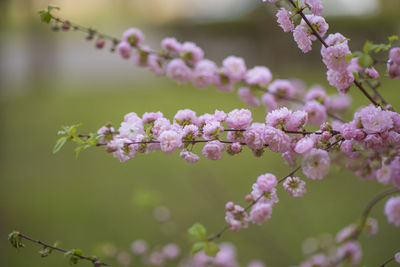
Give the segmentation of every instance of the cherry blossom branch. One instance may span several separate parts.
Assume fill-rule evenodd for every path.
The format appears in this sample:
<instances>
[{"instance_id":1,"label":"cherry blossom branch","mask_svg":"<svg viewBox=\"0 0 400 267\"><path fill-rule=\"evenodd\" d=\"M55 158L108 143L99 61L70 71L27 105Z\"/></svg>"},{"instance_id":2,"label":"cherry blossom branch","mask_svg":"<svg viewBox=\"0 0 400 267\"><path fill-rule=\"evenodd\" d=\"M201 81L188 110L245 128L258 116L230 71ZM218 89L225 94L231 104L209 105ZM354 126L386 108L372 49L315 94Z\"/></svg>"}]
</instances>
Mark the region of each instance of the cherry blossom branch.
<instances>
[{"instance_id":1,"label":"cherry blossom branch","mask_svg":"<svg viewBox=\"0 0 400 267\"><path fill-rule=\"evenodd\" d=\"M360 222L355 232L351 237L351 239L357 240L360 235L365 227L368 217L372 209L379 201L392 194L400 192L400 188L395 188L390 188L384 191L383 191L377 195L367 203L366 207L365 207L360 219Z\"/></svg>"},{"instance_id":2,"label":"cherry blossom branch","mask_svg":"<svg viewBox=\"0 0 400 267\"><path fill-rule=\"evenodd\" d=\"M42 257L48 256L51 252L53 250L61 252L70 257L70 264L71 263L77 263L77 259L85 260L93 263L95 267L102 266L111 267L113 266L101 261L95 256L88 256L82 255L80 250L71 250L69 251L65 249L59 247L55 245L51 245L39 240L33 238L19 232L15 231L8 236L10 241L14 247L19 248L24 246L21 241L21 239L27 240L33 243L40 244L43 248L44 253L40 252ZM71 261L71 257L76 260Z\"/></svg>"},{"instance_id":3,"label":"cherry blossom branch","mask_svg":"<svg viewBox=\"0 0 400 267\"><path fill-rule=\"evenodd\" d=\"M310 28L313 33L322 44L325 48L328 48L328 44L325 42L321 36L317 31L312 25L305 15L302 10L299 10L298 13L302 18L305 22ZM373 98L363 87L361 83L356 80L353 81L355 82L353 82L368 99L376 106L380 106ZM297 7L293 0L288 0L292 5L294 8L298 8Z\"/></svg>"},{"instance_id":4,"label":"cherry blossom branch","mask_svg":"<svg viewBox=\"0 0 400 267\"><path fill-rule=\"evenodd\" d=\"M369 80L365 79L364 80L368 86L369 87L373 90L374 94L378 97L385 106L389 105L388 101L380 94L377 88L377 87L372 84L371 83ZM362 74L360 72L359 74L361 78L364 78ZM393 106L391 109L394 111Z\"/></svg>"},{"instance_id":5,"label":"cherry blossom branch","mask_svg":"<svg viewBox=\"0 0 400 267\"><path fill-rule=\"evenodd\" d=\"M213 240L220 238L228 229L229 231L229 225L225 225L218 233L208 238L207 241L210 242L215 241ZM279 184L286 180L289 176L290 177L296 173L301 167L302 166L299 166L297 167L287 175L279 180L278 183ZM261 195L253 201L247 206L246 206L244 210L247 211L251 208L261 199L262 199L265 193L264 191L264 194Z\"/></svg>"},{"instance_id":6,"label":"cherry blossom branch","mask_svg":"<svg viewBox=\"0 0 400 267\"><path fill-rule=\"evenodd\" d=\"M384 266L391 262L395 260L395 257L393 256L380 265L380 267L386 267Z\"/></svg>"},{"instance_id":7,"label":"cherry blossom branch","mask_svg":"<svg viewBox=\"0 0 400 267\"><path fill-rule=\"evenodd\" d=\"M96 46L101 49L104 45L104 39L112 41L112 45L111 50L113 52L121 41L120 39L115 37L81 25L75 23L55 16L48 12L49 22L52 20L58 23L62 24L61 29L66 30L72 29L88 34L87 39L90 40L97 36L100 43L96 42ZM300 99L289 97L275 92L271 92L269 89L264 86L255 86L247 84L244 80L239 81L246 87L251 87L262 92L270 94L274 96L278 99L280 99L295 103L302 105L305 105L305 102ZM149 54L153 54L166 60L171 60L178 57L176 57L162 50L160 51L156 51L146 47L145 52ZM341 118L329 111L327 111L327 115L332 118L339 121L344 122ZM60 28L53 26L53 30L57 30Z\"/></svg>"}]
</instances>

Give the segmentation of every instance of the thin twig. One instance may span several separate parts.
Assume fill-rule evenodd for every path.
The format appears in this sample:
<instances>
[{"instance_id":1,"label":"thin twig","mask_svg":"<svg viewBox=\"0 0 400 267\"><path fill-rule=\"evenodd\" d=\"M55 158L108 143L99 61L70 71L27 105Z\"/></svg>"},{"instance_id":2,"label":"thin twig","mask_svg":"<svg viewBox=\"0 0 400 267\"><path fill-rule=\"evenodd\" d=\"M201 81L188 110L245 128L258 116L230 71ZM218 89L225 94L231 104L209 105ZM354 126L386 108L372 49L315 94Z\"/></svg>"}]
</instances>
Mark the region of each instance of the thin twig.
<instances>
[{"instance_id":1,"label":"thin twig","mask_svg":"<svg viewBox=\"0 0 400 267\"><path fill-rule=\"evenodd\" d=\"M399 188L393 187L395 188L390 188L384 191L383 191L377 195L367 203L366 207L364 209L360 219L360 222L355 233L350 237L353 239L358 239L358 238L362 232L365 227L369 214L374 206L381 200L390 195L395 193L400 192Z\"/></svg>"},{"instance_id":2,"label":"thin twig","mask_svg":"<svg viewBox=\"0 0 400 267\"><path fill-rule=\"evenodd\" d=\"M223 235L223 233L229 230L229 225L225 225L218 233L208 238L207 241L211 242L212 241L219 238ZM246 206L244 210L247 211L252 207L261 199L264 197L265 192L257 198L251 203L247 206ZM299 166L296 168L287 175L279 180L278 183L279 184L289 177L290 177L297 172L300 168L300 166Z\"/></svg>"},{"instance_id":3,"label":"thin twig","mask_svg":"<svg viewBox=\"0 0 400 267\"><path fill-rule=\"evenodd\" d=\"M49 248L53 250L65 253L69 252L68 250L58 247L45 243L39 240L37 240L19 232L18 231L18 236L24 239L40 245L43 246L44 249ZM75 254L71 254L74 256L79 258L80 259L92 262L96 267L99 266L113 267L110 265L101 261L94 257L90 257L82 255Z\"/></svg>"}]
</instances>

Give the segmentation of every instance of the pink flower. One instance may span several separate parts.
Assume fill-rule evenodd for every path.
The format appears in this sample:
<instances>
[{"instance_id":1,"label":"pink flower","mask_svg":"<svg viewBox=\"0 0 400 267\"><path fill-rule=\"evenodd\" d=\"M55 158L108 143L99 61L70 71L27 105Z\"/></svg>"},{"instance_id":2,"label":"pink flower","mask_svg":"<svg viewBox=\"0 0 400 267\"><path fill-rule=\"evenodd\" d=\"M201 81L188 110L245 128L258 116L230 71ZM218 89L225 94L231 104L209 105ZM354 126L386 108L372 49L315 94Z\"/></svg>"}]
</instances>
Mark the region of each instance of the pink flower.
<instances>
[{"instance_id":1,"label":"pink flower","mask_svg":"<svg viewBox=\"0 0 400 267\"><path fill-rule=\"evenodd\" d=\"M306 182L302 180L297 177L289 177L284 181L283 186L283 188L292 196L297 198L298 197L302 197L306 192Z\"/></svg>"},{"instance_id":2,"label":"pink flower","mask_svg":"<svg viewBox=\"0 0 400 267\"><path fill-rule=\"evenodd\" d=\"M249 215L251 215L249 217L252 223L255 224L261 225L264 222L268 220L271 216L273 207L271 204L267 203L256 203L252 208Z\"/></svg>"},{"instance_id":3,"label":"pink flower","mask_svg":"<svg viewBox=\"0 0 400 267\"><path fill-rule=\"evenodd\" d=\"M182 44L179 42L174 38L164 38L162 41L161 46L163 49L169 52L174 52L172 53L180 54L182 51Z\"/></svg>"},{"instance_id":4,"label":"pink flower","mask_svg":"<svg viewBox=\"0 0 400 267\"><path fill-rule=\"evenodd\" d=\"M165 73L165 62L163 58L155 54L149 54L147 62L149 67L153 72L154 74L159 75L164 75Z\"/></svg>"},{"instance_id":5,"label":"pink flower","mask_svg":"<svg viewBox=\"0 0 400 267\"><path fill-rule=\"evenodd\" d=\"M349 71L342 71L340 72L332 70L328 70L327 73L327 79L330 85L336 87L339 93L343 94L348 92L347 91L353 81L354 83L354 78L353 74Z\"/></svg>"},{"instance_id":6,"label":"pink flower","mask_svg":"<svg viewBox=\"0 0 400 267\"><path fill-rule=\"evenodd\" d=\"M150 48L147 46L143 46L143 47L136 49L133 54L133 61L136 65L140 67L144 67L148 66L148 59Z\"/></svg>"},{"instance_id":7,"label":"pink flower","mask_svg":"<svg viewBox=\"0 0 400 267\"><path fill-rule=\"evenodd\" d=\"M387 70L389 78L391 78L400 79L400 64L397 64L390 60L389 60L387 64Z\"/></svg>"},{"instance_id":8,"label":"pink flower","mask_svg":"<svg viewBox=\"0 0 400 267\"><path fill-rule=\"evenodd\" d=\"M300 49L305 53L306 53L312 50L312 45L311 36L309 31L306 27L302 25L298 25L294 30L293 32L293 36L295 41Z\"/></svg>"},{"instance_id":9,"label":"pink flower","mask_svg":"<svg viewBox=\"0 0 400 267\"><path fill-rule=\"evenodd\" d=\"M252 120L252 115L250 110L246 109L236 109L230 112L229 111L227 118L226 117L226 122L229 128L238 129L244 129L248 127L253 119Z\"/></svg>"},{"instance_id":10,"label":"pink flower","mask_svg":"<svg viewBox=\"0 0 400 267\"><path fill-rule=\"evenodd\" d=\"M235 142L231 144L230 144L227 149L227 152L231 155L237 154L241 152L242 151L242 147L240 143L239 142Z\"/></svg>"},{"instance_id":11,"label":"pink flower","mask_svg":"<svg viewBox=\"0 0 400 267\"><path fill-rule=\"evenodd\" d=\"M290 118L292 113L293 112L285 107L282 107L282 108L274 110L273 111L268 113L266 117L266 123L268 126L275 127L278 125L284 126Z\"/></svg>"},{"instance_id":12,"label":"pink flower","mask_svg":"<svg viewBox=\"0 0 400 267\"><path fill-rule=\"evenodd\" d=\"M294 25L292 21L291 20L292 13L284 8L280 8L282 9L279 9L277 13L276 12L277 21L279 25L283 30L285 32L289 32L293 30L294 29Z\"/></svg>"},{"instance_id":13,"label":"pink flower","mask_svg":"<svg viewBox=\"0 0 400 267\"><path fill-rule=\"evenodd\" d=\"M144 254L147 250L148 249L148 245L146 241L144 240L136 240L132 243L131 247L131 250L134 254L139 255L140 255Z\"/></svg>"},{"instance_id":14,"label":"pink flower","mask_svg":"<svg viewBox=\"0 0 400 267\"><path fill-rule=\"evenodd\" d=\"M232 56L228 56L230 57L225 58L222 63L222 70L224 74L228 76L230 80L235 81L233 82L239 81L243 79L246 73L246 65L243 59L238 57Z\"/></svg>"},{"instance_id":15,"label":"pink flower","mask_svg":"<svg viewBox=\"0 0 400 267\"><path fill-rule=\"evenodd\" d=\"M180 110L175 114L174 119L174 120L178 122L178 124L182 125L197 124L197 119L196 112L192 110L188 109L183 109L185 110Z\"/></svg>"},{"instance_id":16,"label":"pink flower","mask_svg":"<svg viewBox=\"0 0 400 267\"><path fill-rule=\"evenodd\" d=\"M364 131L369 134L377 133L381 133L390 129L393 127L393 122L391 118L391 114L388 112L381 109L381 107L376 107L371 104L368 106L361 109L355 116L360 118Z\"/></svg>"},{"instance_id":17,"label":"pink flower","mask_svg":"<svg viewBox=\"0 0 400 267\"><path fill-rule=\"evenodd\" d=\"M314 15L305 15L306 17L312 25L313 27L318 33L322 38L326 33L329 27L329 25L328 25L323 17ZM317 40L317 38L314 34L313 36L311 29L308 28L310 39L313 41ZM308 25L302 18L300 26L301 25L308 27Z\"/></svg>"},{"instance_id":18,"label":"pink flower","mask_svg":"<svg viewBox=\"0 0 400 267\"><path fill-rule=\"evenodd\" d=\"M376 219L372 218L368 218L365 228L365 232L368 237L369 237L373 236L377 234L379 229L378 228L378 221Z\"/></svg>"},{"instance_id":19,"label":"pink flower","mask_svg":"<svg viewBox=\"0 0 400 267\"><path fill-rule=\"evenodd\" d=\"M249 218L244 208L238 205L234 205L232 209L229 205L229 208L231 209L227 209L225 217L225 221L227 222L230 227L231 231L238 231L242 228L247 228L248 226Z\"/></svg>"},{"instance_id":20,"label":"pink flower","mask_svg":"<svg viewBox=\"0 0 400 267\"><path fill-rule=\"evenodd\" d=\"M235 89L234 84L234 82L229 79L230 78L223 73L221 72L216 76L216 80L215 84L216 84L218 90L225 92L230 92L234 90Z\"/></svg>"},{"instance_id":21,"label":"pink flower","mask_svg":"<svg viewBox=\"0 0 400 267\"><path fill-rule=\"evenodd\" d=\"M107 145L107 151L112 152L114 157L120 160L120 162L125 162L129 160L134 158L136 154L136 150L132 148L129 144L133 142L129 139L118 136L115 136L113 140L110 141Z\"/></svg>"},{"instance_id":22,"label":"pink flower","mask_svg":"<svg viewBox=\"0 0 400 267\"><path fill-rule=\"evenodd\" d=\"M158 111L159 112L145 112L142 117L143 123L151 123L158 119L163 117L163 116L162 112Z\"/></svg>"},{"instance_id":23,"label":"pink flower","mask_svg":"<svg viewBox=\"0 0 400 267\"><path fill-rule=\"evenodd\" d=\"M176 132L171 130L167 130L167 131L162 132L160 136L159 137L160 145L161 149L164 153L171 154L175 151L175 149L179 148L182 144L181 136Z\"/></svg>"},{"instance_id":24,"label":"pink flower","mask_svg":"<svg viewBox=\"0 0 400 267\"><path fill-rule=\"evenodd\" d=\"M260 100L254 95L252 93L249 87L242 87L238 89L238 94L241 99L248 105L252 107L255 107L260 105Z\"/></svg>"},{"instance_id":25,"label":"pink flower","mask_svg":"<svg viewBox=\"0 0 400 267\"><path fill-rule=\"evenodd\" d=\"M255 67L247 71L246 75L245 76L246 83L250 85L254 85L265 86L272 80L272 75L270 71L267 67L261 66L255 66Z\"/></svg>"},{"instance_id":26,"label":"pink flower","mask_svg":"<svg viewBox=\"0 0 400 267\"><path fill-rule=\"evenodd\" d=\"M313 14L318 16L321 15L323 8L321 1L322 0L305 0L304 2L310 9Z\"/></svg>"},{"instance_id":27,"label":"pink flower","mask_svg":"<svg viewBox=\"0 0 400 267\"><path fill-rule=\"evenodd\" d=\"M222 126L220 122L216 121L212 121L210 122L205 124L203 128L203 138L207 140L213 140L215 139L224 132L224 128Z\"/></svg>"},{"instance_id":28,"label":"pink flower","mask_svg":"<svg viewBox=\"0 0 400 267\"><path fill-rule=\"evenodd\" d=\"M397 227L399 227L400 225L400 196L395 196L397 197L391 197L386 203L384 208L384 212L386 216L389 223L393 224Z\"/></svg>"},{"instance_id":29,"label":"pink flower","mask_svg":"<svg viewBox=\"0 0 400 267\"><path fill-rule=\"evenodd\" d=\"M271 111L278 108L278 105L274 95L273 95L270 93L267 93L263 94L261 99L262 103L266 106L267 111Z\"/></svg>"},{"instance_id":30,"label":"pink flower","mask_svg":"<svg viewBox=\"0 0 400 267\"><path fill-rule=\"evenodd\" d=\"M320 149L312 149L309 153L305 154L302 161L302 170L306 177L315 180L319 180L323 178L328 174L330 165L330 159L327 151Z\"/></svg>"},{"instance_id":31,"label":"pink flower","mask_svg":"<svg viewBox=\"0 0 400 267\"><path fill-rule=\"evenodd\" d=\"M313 139L309 137L304 137L298 141L294 149L295 152L299 154L302 154L307 153L313 149L315 144Z\"/></svg>"},{"instance_id":32,"label":"pink flower","mask_svg":"<svg viewBox=\"0 0 400 267\"><path fill-rule=\"evenodd\" d=\"M122 122L120 127L118 131L119 131L120 136L126 138L133 140L135 139L137 135L144 135L144 128L142 120L134 113L132 113L125 115L126 121Z\"/></svg>"},{"instance_id":33,"label":"pink flower","mask_svg":"<svg viewBox=\"0 0 400 267\"><path fill-rule=\"evenodd\" d=\"M261 123L253 123L250 127L249 126L243 134L244 140L248 147L254 150L258 150L263 148L266 142L264 137L265 125Z\"/></svg>"},{"instance_id":34,"label":"pink flower","mask_svg":"<svg viewBox=\"0 0 400 267\"><path fill-rule=\"evenodd\" d=\"M192 83L197 87L201 88L206 87L214 83L216 79L217 68L216 64L212 61L207 59L203 59L196 64L193 71Z\"/></svg>"},{"instance_id":35,"label":"pink flower","mask_svg":"<svg viewBox=\"0 0 400 267\"><path fill-rule=\"evenodd\" d=\"M171 129L171 125L169 120L165 118L159 118L154 121L154 125L152 128L152 132L155 136L159 136L163 131L169 130Z\"/></svg>"},{"instance_id":36,"label":"pink flower","mask_svg":"<svg viewBox=\"0 0 400 267\"><path fill-rule=\"evenodd\" d=\"M203 50L194 43L192 42L184 42L182 46L181 56L183 57L185 61L192 65L194 65L198 62L203 59L204 55L204 54Z\"/></svg>"},{"instance_id":37,"label":"pink flower","mask_svg":"<svg viewBox=\"0 0 400 267\"><path fill-rule=\"evenodd\" d=\"M148 261L151 267L152 266L160 266L164 265L165 259L164 254L158 251L152 251L148 257Z\"/></svg>"},{"instance_id":38,"label":"pink flower","mask_svg":"<svg viewBox=\"0 0 400 267\"><path fill-rule=\"evenodd\" d=\"M216 141L211 141L206 143L203 148L202 150L202 154L207 158L213 160L218 160L222 157L222 153L225 147L225 145L219 141L215 140Z\"/></svg>"},{"instance_id":39,"label":"pink flower","mask_svg":"<svg viewBox=\"0 0 400 267\"><path fill-rule=\"evenodd\" d=\"M374 67L368 67L370 68L366 68L365 71L365 72L369 78L373 79L377 79L379 77L379 73L377 71Z\"/></svg>"},{"instance_id":40,"label":"pink flower","mask_svg":"<svg viewBox=\"0 0 400 267\"><path fill-rule=\"evenodd\" d=\"M177 58L170 61L167 67L167 74L171 79L176 81L180 83L184 83L189 82L192 78L192 71L186 64L182 59Z\"/></svg>"},{"instance_id":41,"label":"pink flower","mask_svg":"<svg viewBox=\"0 0 400 267\"><path fill-rule=\"evenodd\" d=\"M183 128L183 132L182 137L186 140L195 140L199 135L199 129L196 125L192 124L188 124L190 125L185 125Z\"/></svg>"},{"instance_id":42,"label":"pink flower","mask_svg":"<svg viewBox=\"0 0 400 267\"><path fill-rule=\"evenodd\" d=\"M394 257L395 261L398 263L400 263L400 252L399 252L395 254Z\"/></svg>"},{"instance_id":43,"label":"pink flower","mask_svg":"<svg viewBox=\"0 0 400 267\"><path fill-rule=\"evenodd\" d=\"M252 260L254 261L249 262L247 266L248 267L266 267L266 266L263 262L256 260Z\"/></svg>"},{"instance_id":44,"label":"pink flower","mask_svg":"<svg viewBox=\"0 0 400 267\"><path fill-rule=\"evenodd\" d=\"M270 127L267 126L265 132L265 138L266 142L271 150L275 152L283 153L288 151L290 148L290 137L287 135L282 131L278 129Z\"/></svg>"},{"instance_id":45,"label":"pink flower","mask_svg":"<svg viewBox=\"0 0 400 267\"><path fill-rule=\"evenodd\" d=\"M352 53L351 52L349 48L347 43L340 43L333 46L330 46L326 48L323 46L321 50L322 59L324 63L327 67L328 69L339 72L342 72L347 69L347 68L349 64L346 59L347 54L348 55Z\"/></svg>"},{"instance_id":46,"label":"pink flower","mask_svg":"<svg viewBox=\"0 0 400 267\"><path fill-rule=\"evenodd\" d=\"M345 258L350 261L350 264L355 265L359 264L361 260L362 256L362 253L361 248L358 242L356 241L349 241L338 248L337 252L337 256L340 260Z\"/></svg>"},{"instance_id":47,"label":"pink flower","mask_svg":"<svg viewBox=\"0 0 400 267\"><path fill-rule=\"evenodd\" d=\"M323 103L325 99L327 96L325 91L321 86L317 85L315 86L313 86L307 93L304 98L306 102L308 101L315 100L319 102Z\"/></svg>"},{"instance_id":48,"label":"pink flower","mask_svg":"<svg viewBox=\"0 0 400 267\"><path fill-rule=\"evenodd\" d=\"M359 72L363 70L363 68L359 65L358 61L358 57L356 57L351 59L348 65L347 70L351 72Z\"/></svg>"},{"instance_id":49,"label":"pink flower","mask_svg":"<svg viewBox=\"0 0 400 267\"><path fill-rule=\"evenodd\" d=\"M326 121L327 116L326 112L326 108L318 102L314 100L307 102L305 106L304 107L304 111L306 111L308 115L308 123L311 125L320 125L324 122Z\"/></svg>"},{"instance_id":50,"label":"pink flower","mask_svg":"<svg viewBox=\"0 0 400 267\"><path fill-rule=\"evenodd\" d=\"M340 33L336 33L334 34L329 34L325 41L326 42L328 46L333 46L340 43L345 43L347 44L348 42L345 37L341 34Z\"/></svg>"},{"instance_id":51,"label":"pink flower","mask_svg":"<svg viewBox=\"0 0 400 267\"><path fill-rule=\"evenodd\" d=\"M291 131L296 131L301 130L308 120L308 113L302 110L298 110L298 111L293 112L288 120L287 119L286 126L286 130Z\"/></svg>"},{"instance_id":52,"label":"pink flower","mask_svg":"<svg viewBox=\"0 0 400 267\"><path fill-rule=\"evenodd\" d=\"M400 47L393 47L395 48L391 48L389 52L389 60L390 60L394 63L398 65L400 65Z\"/></svg>"},{"instance_id":53,"label":"pink flower","mask_svg":"<svg viewBox=\"0 0 400 267\"><path fill-rule=\"evenodd\" d=\"M284 97L291 98L293 97L295 93L295 89L293 85L293 83L288 80L284 80L276 79L269 85L268 91L272 93L273 94Z\"/></svg>"},{"instance_id":54,"label":"pink flower","mask_svg":"<svg viewBox=\"0 0 400 267\"><path fill-rule=\"evenodd\" d=\"M127 59L129 59L131 56L131 47L129 43L127 42L120 42L117 47L117 49L122 58Z\"/></svg>"},{"instance_id":55,"label":"pink flower","mask_svg":"<svg viewBox=\"0 0 400 267\"><path fill-rule=\"evenodd\" d=\"M353 236L355 234L356 230L356 225L352 224L347 226L338 232L336 236L336 241L337 243L341 243L346 240Z\"/></svg>"},{"instance_id":56,"label":"pink flower","mask_svg":"<svg viewBox=\"0 0 400 267\"><path fill-rule=\"evenodd\" d=\"M130 28L123 33L123 39L122 37L123 42L127 42L130 46L135 47L140 47L144 40L144 36L140 29L134 28Z\"/></svg>"},{"instance_id":57,"label":"pink flower","mask_svg":"<svg viewBox=\"0 0 400 267\"><path fill-rule=\"evenodd\" d=\"M270 173L265 173L267 174L260 175L257 179L256 183L257 183L259 189L266 192L269 191L270 191L276 187L278 183L276 176Z\"/></svg>"},{"instance_id":58,"label":"pink flower","mask_svg":"<svg viewBox=\"0 0 400 267\"><path fill-rule=\"evenodd\" d=\"M327 106L328 109L334 111L342 111L346 110L350 106L352 102L352 98L348 95L336 95L332 96L329 96L329 100Z\"/></svg>"},{"instance_id":59,"label":"pink flower","mask_svg":"<svg viewBox=\"0 0 400 267\"><path fill-rule=\"evenodd\" d=\"M313 255L305 261L301 263L299 267L316 267L314 266L321 267L330 267L331 265L330 261L329 260L324 254L320 253Z\"/></svg>"},{"instance_id":60,"label":"pink flower","mask_svg":"<svg viewBox=\"0 0 400 267\"><path fill-rule=\"evenodd\" d=\"M197 163L200 159L200 157L194 153L186 150L182 150L180 153L180 157L181 157L187 161L189 163Z\"/></svg>"},{"instance_id":61,"label":"pink flower","mask_svg":"<svg viewBox=\"0 0 400 267\"><path fill-rule=\"evenodd\" d=\"M163 247L162 251L164 255L167 259L172 260L178 257L180 253L180 249L179 246L173 243L169 243Z\"/></svg>"}]
</instances>

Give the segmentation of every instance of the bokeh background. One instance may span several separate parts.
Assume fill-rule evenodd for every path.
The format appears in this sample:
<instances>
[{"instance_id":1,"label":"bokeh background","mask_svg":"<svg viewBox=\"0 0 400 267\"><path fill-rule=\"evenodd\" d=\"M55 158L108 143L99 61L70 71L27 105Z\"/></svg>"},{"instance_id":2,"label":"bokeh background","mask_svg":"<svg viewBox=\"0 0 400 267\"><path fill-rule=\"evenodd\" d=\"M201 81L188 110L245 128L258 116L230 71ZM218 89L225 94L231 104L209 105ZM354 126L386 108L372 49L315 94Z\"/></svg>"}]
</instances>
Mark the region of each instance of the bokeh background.
<instances>
[{"instance_id":1,"label":"bokeh background","mask_svg":"<svg viewBox=\"0 0 400 267\"><path fill-rule=\"evenodd\" d=\"M178 109L189 108L201 113L245 107L235 93L222 93L213 88L199 90L189 85L178 85L166 78L155 78L149 71L140 69L106 50L98 51L79 32L53 33L48 26L40 22L37 11L51 3L62 7L58 15L80 24L87 25L116 36L131 26L142 28L150 45L158 49L161 38L174 35L181 41L192 40L204 48L207 57L219 61L231 54L246 58L248 66L268 65L276 77L302 79L309 85L320 83L333 93L325 79L325 69L320 61L319 46L306 56L301 53L289 34L284 34L275 22L274 6L247 0L88 0L84 1L62 0L2 0L0 4L0 117L0 266L14 267L29 266L69 266L60 254L44 259L39 258L37 246L27 243L27 248L17 252L8 243L7 234L15 229L48 242L60 240L65 248L81 248L88 254L101 254L103 244L110 244L122 251L129 251L132 240L145 239L153 246L176 241L187 254L190 246L185 232L194 222L201 222L212 233L224 226L224 203L229 200L241 202L258 175L269 171L281 177L288 173L288 168L277 154L268 151L262 158L255 158L247 151L233 157L226 155L218 163L204 159L194 165L188 164L176 154L169 156L158 153L137 156L134 160L122 164L101 148L85 151L77 161L70 145L56 155L50 154L60 125L82 123L81 132L94 131L109 120L117 126L127 112L161 111L171 118ZM287 266L299 263L303 259L302 244L307 237L326 238L357 219L368 199L383 189L382 185L361 180L345 170L334 168L324 181L307 181L308 192L302 199L293 199L282 191L271 220L260 227L255 226L237 233L226 233L221 240L232 242L237 248L237 258L243 266L252 259L261 259L270 266ZM341 32L350 38L352 49L360 49L365 40L384 42L387 36L400 33L399 0L327 0L325 12L332 32ZM386 221L380 203L371 213L380 223L380 234L371 238L361 238L364 255L362 266L377 266L400 248L400 231ZM398 84L383 77L382 93L399 109ZM368 103L358 91L350 90L356 106ZM263 120L266 111L262 107L251 110L258 120ZM140 266L138 259L133 257L134 266ZM82 262L80 266L91 266Z\"/></svg>"}]
</instances>

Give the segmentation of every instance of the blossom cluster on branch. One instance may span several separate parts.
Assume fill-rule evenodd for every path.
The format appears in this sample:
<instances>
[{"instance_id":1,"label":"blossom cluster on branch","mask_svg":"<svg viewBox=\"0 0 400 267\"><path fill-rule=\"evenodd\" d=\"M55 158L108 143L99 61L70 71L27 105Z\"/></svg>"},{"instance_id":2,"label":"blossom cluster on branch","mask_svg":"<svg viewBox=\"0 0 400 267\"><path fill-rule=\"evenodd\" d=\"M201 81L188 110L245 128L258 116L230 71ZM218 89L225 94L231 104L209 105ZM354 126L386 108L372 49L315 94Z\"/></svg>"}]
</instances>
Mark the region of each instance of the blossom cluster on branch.
<instances>
[{"instance_id":1,"label":"blossom cluster on branch","mask_svg":"<svg viewBox=\"0 0 400 267\"><path fill-rule=\"evenodd\" d=\"M247 146L257 158L270 150L280 155L292 170L287 176L279 179L272 173L266 173L259 176L244 199L250 204L245 207L230 201L225 204L225 228L208 238L204 226L196 224L188 231L198 239L191 249L197 254L188 260L188 266L202 266L222 264L219 257L228 261L227 266L234 266L234 254L229 246L218 246L215 242L226 230L237 231L248 227L250 223L259 225L269 220L278 199L277 188L279 184L293 197L302 197L306 192L306 180L294 174L301 169L304 177L313 180L322 180L329 172L331 164L344 166L365 180L374 180L392 187L377 196L369 202L358 223L346 227L338 233L335 244L331 245L333 253L315 253L299 266L335 266L344 260L353 265L359 264L362 257L361 246L357 239L363 230L367 236L376 234L378 230L377 221L369 217L369 212L378 201L400 191L400 115L378 91L383 76L400 79L400 47L391 47L398 36L390 36L387 44L377 44L367 41L362 50L352 52L349 45L349 39L340 33L328 33L329 25L322 15L323 7L320 0L263 0L279 6L276 15L279 26L286 32L291 32L296 43L303 53L308 53L320 42L322 61L327 69L326 75L328 83L337 89L339 95L327 95L322 86L314 86L307 91L302 81L291 79L274 79L270 70L264 66L248 67L244 59L236 56L229 56L224 59L221 66L206 58L203 49L192 42L181 42L171 37L161 40L161 50L153 50L144 43L145 36L138 28L130 28L123 33L121 40L55 17L51 13L54 7L40 12L43 21L55 23L53 29L61 22L63 30L77 29L88 33L88 39L94 39L97 35L96 48L104 48L106 38L112 41L112 49L117 51L122 58L132 60L137 66L147 67L157 75L165 75L179 83L191 83L200 89L214 84L221 91L231 92L237 87L240 98L251 107L265 104L267 112L264 122L255 122L250 109L235 109L229 112L217 110L213 113L198 115L191 109L179 110L171 120L165 118L162 112L147 112L140 116L133 112L126 114L118 129L109 122L96 132L85 135L77 134L77 125L63 128L54 149L55 153L68 141L78 143L77 153L91 147L103 147L121 162L125 162L141 154L157 151L169 154L179 151L179 156L191 164L201 160L197 148L201 144L201 154L212 161L221 159L224 151L230 155L238 154ZM352 103L347 93L353 83L372 104L362 106L354 113L351 121L346 122L341 118ZM400 196L392 196L385 204L384 212L389 223L400 227ZM389 53L386 61L387 75L380 74L375 66L380 62L375 58L381 51ZM171 245L153 257L156 261L177 254L178 248ZM400 261L397 253L391 260ZM133 250L142 248L138 242Z\"/></svg>"}]
</instances>

